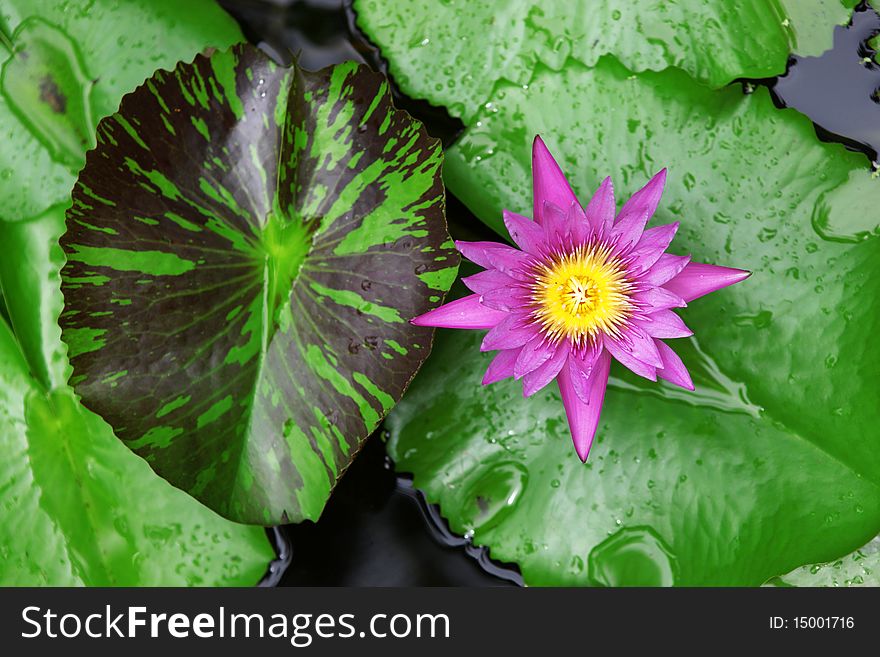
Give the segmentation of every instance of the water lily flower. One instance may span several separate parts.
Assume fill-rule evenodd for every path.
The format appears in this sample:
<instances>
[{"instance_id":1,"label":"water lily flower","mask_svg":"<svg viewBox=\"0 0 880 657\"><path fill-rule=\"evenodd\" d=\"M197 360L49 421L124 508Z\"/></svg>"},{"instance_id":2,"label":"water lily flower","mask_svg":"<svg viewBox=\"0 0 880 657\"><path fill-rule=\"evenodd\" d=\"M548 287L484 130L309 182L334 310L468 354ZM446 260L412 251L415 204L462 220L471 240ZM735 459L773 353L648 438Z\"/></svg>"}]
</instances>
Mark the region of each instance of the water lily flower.
<instances>
[{"instance_id":1,"label":"water lily flower","mask_svg":"<svg viewBox=\"0 0 880 657\"><path fill-rule=\"evenodd\" d=\"M446 304L411 320L415 325L467 329L488 329L480 351L499 351L484 374L484 386L511 377L522 381L524 397L531 396L556 378L576 451L582 462L587 459L600 417L612 357L640 376L656 381L658 377L689 390L695 389L681 358L662 340L693 335L673 309L685 307L690 301L748 278L750 271L694 262L688 257L665 253L679 226L678 222L644 229L659 204L667 172L663 168L617 212L610 178L605 179L584 209L542 139L536 136L532 156L534 220L505 210L502 215L511 239L520 249L496 242L455 242L462 255L486 269L462 281L474 293Z\"/></svg>"}]
</instances>

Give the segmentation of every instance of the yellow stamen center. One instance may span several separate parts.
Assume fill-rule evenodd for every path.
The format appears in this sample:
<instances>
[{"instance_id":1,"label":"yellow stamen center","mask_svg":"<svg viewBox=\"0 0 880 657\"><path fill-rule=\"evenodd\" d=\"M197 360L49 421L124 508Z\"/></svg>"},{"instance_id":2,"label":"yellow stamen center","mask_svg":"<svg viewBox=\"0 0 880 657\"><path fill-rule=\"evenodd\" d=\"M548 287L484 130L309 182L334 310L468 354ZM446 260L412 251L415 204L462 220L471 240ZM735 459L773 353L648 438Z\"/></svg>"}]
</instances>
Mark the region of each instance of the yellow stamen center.
<instances>
[{"instance_id":1,"label":"yellow stamen center","mask_svg":"<svg viewBox=\"0 0 880 657\"><path fill-rule=\"evenodd\" d=\"M554 257L536 267L532 288L533 316L541 325L549 338L557 341L567 337L577 344L594 341L603 333L617 336L631 314L632 306L631 296L632 286L625 276L625 269L604 244L580 246L572 252Z\"/></svg>"}]
</instances>

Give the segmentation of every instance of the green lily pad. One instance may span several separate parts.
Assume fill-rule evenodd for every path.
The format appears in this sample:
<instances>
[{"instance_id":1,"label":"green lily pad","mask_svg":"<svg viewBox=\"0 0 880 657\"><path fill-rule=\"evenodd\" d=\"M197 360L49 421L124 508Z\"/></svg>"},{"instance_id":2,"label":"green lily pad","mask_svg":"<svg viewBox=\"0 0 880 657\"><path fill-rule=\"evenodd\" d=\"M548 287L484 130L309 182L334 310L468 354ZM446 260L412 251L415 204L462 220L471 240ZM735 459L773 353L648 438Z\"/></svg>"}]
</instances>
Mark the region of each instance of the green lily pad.
<instances>
[{"instance_id":1,"label":"green lily pad","mask_svg":"<svg viewBox=\"0 0 880 657\"><path fill-rule=\"evenodd\" d=\"M253 585L261 578L274 554L262 529L232 524L157 477L144 462L132 456L101 418L83 408L68 387L49 392L32 377L19 346L5 322L0 322L0 449L5 456L0 463L0 479L5 483L0 515L0 582L3 586L34 585L68 586L72 585L115 586Z\"/></svg>"},{"instance_id":2,"label":"green lily pad","mask_svg":"<svg viewBox=\"0 0 880 657\"><path fill-rule=\"evenodd\" d=\"M872 541L850 554L829 563L815 564L801 567L785 575L771 580L768 584L778 586L816 587L841 587L880 586L880 537L875 537Z\"/></svg>"},{"instance_id":3,"label":"green lily pad","mask_svg":"<svg viewBox=\"0 0 880 657\"><path fill-rule=\"evenodd\" d=\"M75 373L71 381L86 406L104 416L128 446L147 459L158 473L230 519L262 524L317 519L334 484L381 419L401 395L430 349L432 331L411 326L407 320L437 305L455 277L458 261L445 225L440 146L415 119L393 107L386 78L352 62L315 72L279 67L254 47L239 46L156 75L121 103L120 112L100 123L97 149L91 153L76 185L62 245L69 261L61 273L66 306L60 321Z\"/></svg>"},{"instance_id":4,"label":"green lily pad","mask_svg":"<svg viewBox=\"0 0 880 657\"><path fill-rule=\"evenodd\" d=\"M856 0L751 0L733 3L716 0L682 0L674 3L651 0L574 1L498 0L483 3L460 0L403 0L389 4L372 0L354 0L358 25L379 47L394 79L405 93L447 107L450 113L469 122L484 106L492 111L505 102L494 94L497 88L528 85L543 68L558 71L582 65L593 67L602 56L612 54L634 72L679 67L710 87L721 87L738 78L765 78L784 73L790 51L817 54L813 40L825 18L838 22L849 14ZM578 99L563 91L558 100L563 104L577 103ZM824 25L827 32L827 48L831 45L831 24Z\"/></svg>"},{"instance_id":5,"label":"green lily pad","mask_svg":"<svg viewBox=\"0 0 880 657\"><path fill-rule=\"evenodd\" d=\"M844 25L849 22L853 8L859 4L860 0L779 0L793 33L792 51L801 56L817 56L832 47L833 38L833 26Z\"/></svg>"},{"instance_id":6,"label":"green lily pad","mask_svg":"<svg viewBox=\"0 0 880 657\"><path fill-rule=\"evenodd\" d=\"M389 419L391 454L460 532L473 531L474 542L490 546L493 558L519 562L528 584L649 583L756 585L803 564L831 561L865 543L880 530L880 419L871 373L880 369L880 349L875 339L880 293L876 211L861 217L851 208L866 207L879 192L862 156L817 141L809 120L791 110L777 111L764 88L746 97L737 88L711 92L677 70L634 75L610 58L593 68L541 73L526 88L507 86L497 112L484 110L446 157L447 185L485 221L500 230L500 210L525 211L531 207L529 148L533 135L540 132L583 199L611 172L620 198L626 198L663 165L670 167L667 186L655 223L682 222L672 251L692 254L695 260L745 268L755 272L747 282L692 303L682 315L697 338L673 343L694 376L695 393L635 379L614 368L596 443L586 466L573 457L563 410L555 390L524 402L513 382L479 386L488 358L478 354L479 335L441 333L422 375ZM513 474L500 484L495 473L501 468ZM558 103L562 93L583 103Z\"/></svg>"},{"instance_id":7,"label":"green lily pad","mask_svg":"<svg viewBox=\"0 0 880 657\"><path fill-rule=\"evenodd\" d=\"M211 0L125 0L60 1L54 0L5 0L0 7L0 31L12 45L12 51L0 44L0 111L0 133L4 146L0 154L0 221L21 221L38 216L57 203L66 203L87 149L94 146L94 131L99 119L117 109L120 97L140 84L158 67L173 67L179 59L191 59L199 49L211 47L224 48L243 39L233 19Z\"/></svg>"},{"instance_id":8,"label":"green lily pad","mask_svg":"<svg viewBox=\"0 0 880 657\"><path fill-rule=\"evenodd\" d=\"M60 289L60 271L65 259L57 240L64 231L65 204L56 204L39 216L26 222L0 222L0 242L7 250L7 256L0 259L0 286L3 290L10 321L34 378L47 389L66 386L70 373L66 347L61 341L61 330L56 321L64 304Z\"/></svg>"}]
</instances>

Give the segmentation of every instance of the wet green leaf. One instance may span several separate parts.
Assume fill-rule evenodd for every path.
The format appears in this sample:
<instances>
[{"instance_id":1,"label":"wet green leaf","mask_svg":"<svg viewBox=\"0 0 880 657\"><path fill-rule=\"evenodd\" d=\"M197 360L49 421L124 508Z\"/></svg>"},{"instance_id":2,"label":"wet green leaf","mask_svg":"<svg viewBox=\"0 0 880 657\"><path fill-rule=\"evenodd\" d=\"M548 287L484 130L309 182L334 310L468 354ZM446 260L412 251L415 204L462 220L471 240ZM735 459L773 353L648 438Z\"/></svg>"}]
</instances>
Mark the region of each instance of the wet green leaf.
<instances>
[{"instance_id":1,"label":"wet green leaf","mask_svg":"<svg viewBox=\"0 0 880 657\"><path fill-rule=\"evenodd\" d=\"M66 350L61 340L61 332L57 320L63 306L63 299L60 292L60 271L65 259L57 240L64 231L65 203L51 207L40 216L25 222L0 222L0 242L7 251L7 256L0 259L0 287L3 291L12 326L34 377L47 389L66 386L70 372Z\"/></svg>"},{"instance_id":2,"label":"wet green leaf","mask_svg":"<svg viewBox=\"0 0 880 657\"><path fill-rule=\"evenodd\" d=\"M69 192L84 161L85 150L94 145L94 130L98 120L116 110L121 96L136 87L158 67L171 68L181 59L190 60L200 49L211 47L223 48L242 39L236 23L211 0L125 0L5 0L0 7L0 31L12 45L0 45L0 139L4 145L0 153L0 221L20 221L39 216L51 206L69 201Z\"/></svg>"},{"instance_id":3,"label":"wet green leaf","mask_svg":"<svg viewBox=\"0 0 880 657\"><path fill-rule=\"evenodd\" d=\"M252 585L260 579L274 555L261 529L236 525L220 517L157 477L144 462L136 458L115 438L108 424L81 406L69 388L58 388L50 393L32 377L14 336L4 322L0 322L0 449L5 457L0 462L0 481L4 481L0 513L0 583L4 585L176 586L193 585Z\"/></svg>"},{"instance_id":4,"label":"wet green leaf","mask_svg":"<svg viewBox=\"0 0 880 657\"><path fill-rule=\"evenodd\" d=\"M747 268L755 273L747 282L692 303L683 315L697 339L674 342L694 377L696 393L634 379L614 369L596 443L585 466L574 457L561 404L555 391L523 401L517 383L479 386L488 359L477 354L479 334L440 334L432 356L412 390L391 416L391 454L461 532L473 530L476 543L490 546L494 558L519 562L527 582L535 584L651 583L756 585L805 563L829 562L863 544L880 529L880 413L872 380L879 369L877 213L870 205L879 192L862 156L816 141L811 123L796 112L776 110L764 88L747 97L736 88L710 92L679 71L635 75L607 58L592 69L573 67L561 73L544 70L525 89L511 85L498 90L497 112L486 108L446 156L447 185L487 223L499 228L501 208L528 213L531 206L529 162L531 137L541 133L582 199L588 196L606 174L613 174L618 198L626 198L662 166L669 166L668 184L655 223L682 222L672 251L693 254L694 260ZM498 468L518 475L498 481ZM578 102L558 103L563 92Z\"/></svg>"},{"instance_id":5,"label":"wet green leaf","mask_svg":"<svg viewBox=\"0 0 880 657\"><path fill-rule=\"evenodd\" d=\"M382 417L399 398L429 350L432 331L411 326L407 320L437 305L455 277L458 262L445 226L440 147L410 115L393 108L386 79L363 66L348 62L316 73L279 67L254 47L242 46L157 74L123 101L119 112L99 125L97 150L90 153L74 191L62 244L68 261L61 275L66 308L60 320L74 370L72 383L86 405L106 419L129 446L147 459L158 473L230 518L261 524L317 519L333 486Z\"/></svg>"},{"instance_id":6,"label":"wet green leaf","mask_svg":"<svg viewBox=\"0 0 880 657\"><path fill-rule=\"evenodd\" d=\"M785 575L771 580L768 584L777 586L822 587L880 586L880 537L875 537L872 541L850 554L828 563L816 564L801 567Z\"/></svg>"},{"instance_id":7,"label":"wet green leaf","mask_svg":"<svg viewBox=\"0 0 880 657\"><path fill-rule=\"evenodd\" d=\"M801 56L817 56L832 47L833 28L836 25L846 25L849 21L854 7L859 4L859 0L779 0L793 32L792 51Z\"/></svg>"},{"instance_id":8,"label":"wet green leaf","mask_svg":"<svg viewBox=\"0 0 880 657\"><path fill-rule=\"evenodd\" d=\"M823 43L830 47L831 25L846 18L857 0L746 0L734 3L715 0L683 0L675 3L650 0L573 1L497 0L482 3L465 0L404 0L388 4L374 0L354 0L358 24L379 47L393 77L405 93L447 107L452 115L468 120L484 107L491 110L501 102L495 95L496 88L527 85L543 70L559 71L582 65L593 66L603 55L612 54L633 71L658 70L679 66L698 80L713 87L721 87L738 78L764 78L784 73L789 53L817 54L813 40L824 26ZM556 101L566 106L580 99L563 90Z\"/></svg>"}]
</instances>

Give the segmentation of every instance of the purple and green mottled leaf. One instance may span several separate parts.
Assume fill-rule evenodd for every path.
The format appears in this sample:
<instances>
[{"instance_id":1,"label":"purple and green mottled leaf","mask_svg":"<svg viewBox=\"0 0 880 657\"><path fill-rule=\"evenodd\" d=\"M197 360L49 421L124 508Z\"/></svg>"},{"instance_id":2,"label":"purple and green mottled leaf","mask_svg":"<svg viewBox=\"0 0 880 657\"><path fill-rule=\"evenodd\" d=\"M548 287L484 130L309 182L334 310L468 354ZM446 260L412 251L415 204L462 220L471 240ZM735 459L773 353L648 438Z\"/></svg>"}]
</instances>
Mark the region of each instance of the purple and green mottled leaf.
<instances>
[{"instance_id":1,"label":"purple and green mottled leaf","mask_svg":"<svg viewBox=\"0 0 880 657\"><path fill-rule=\"evenodd\" d=\"M62 245L68 261L61 275L66 307L60 321L74 371L71 381L86 406L106 418L127 445L145 458L159 474L229 518L260 524L317 519L333 486L376 425L399 398L430 349L432 331L410 326L407 319L438 305L455 276L458 262L445 228L440 144L406 113L393 108L386 79L357 64L346 63L314 73L278 66L253 47L240 46L158 73L122 102L118 113L99 124L97 149L91 152L75 188Z\"/></svg>"}]
</instances>

